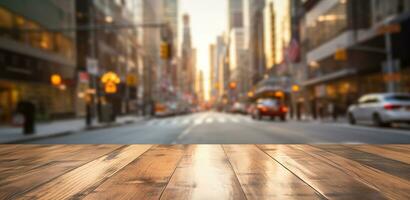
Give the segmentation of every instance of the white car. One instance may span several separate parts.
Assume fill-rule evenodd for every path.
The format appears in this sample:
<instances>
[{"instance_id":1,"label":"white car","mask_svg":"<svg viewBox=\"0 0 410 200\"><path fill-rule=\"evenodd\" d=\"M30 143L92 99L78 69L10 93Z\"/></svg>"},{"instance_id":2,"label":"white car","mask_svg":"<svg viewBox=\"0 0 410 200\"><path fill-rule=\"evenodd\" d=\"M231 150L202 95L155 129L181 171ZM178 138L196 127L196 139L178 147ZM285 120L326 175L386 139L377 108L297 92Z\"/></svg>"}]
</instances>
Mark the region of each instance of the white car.
<instances>
[{"instance_id":1,"label":"white car","mask_svg":"<svg viewBox=\"0 0 410 200\"><path fill-rule=\"evenodd\" d=\"M363 122L371 122L377 126L388 126L392 123L410 123L410 94L396 93L382 93L380 94L372 94L366 95L360 98L357 104L350 106L348 110L348 119L351 124L355 124L360 121Z\"/></svg>"}]
</instances>

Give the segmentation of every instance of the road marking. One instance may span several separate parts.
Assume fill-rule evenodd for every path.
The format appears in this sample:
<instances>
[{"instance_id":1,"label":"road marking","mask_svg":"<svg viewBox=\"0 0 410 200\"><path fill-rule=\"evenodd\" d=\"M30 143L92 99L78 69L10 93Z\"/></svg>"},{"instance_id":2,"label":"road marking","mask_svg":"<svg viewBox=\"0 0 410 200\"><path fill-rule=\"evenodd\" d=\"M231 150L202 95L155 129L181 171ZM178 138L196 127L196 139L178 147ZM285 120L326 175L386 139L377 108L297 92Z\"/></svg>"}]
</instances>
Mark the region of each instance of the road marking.
<instances>
[{"instance_id":1,"label":"road marking","mask_svg":"<svg viewBox=\"0 0 410 200\"><path fill-rule=\"evenodd\" d=\"M207 118L206 120L206 124L207 122L208 124L213 122L215 120L212 118Z\"/></svg>"},{"instance_id":2,"label":"road marking","mask_svg":"<svg viewBox=\"0 0 410 200\"><path fill-rule=\"evenodd\" d=\"M176 118L170 123L173 125L177 125L178 124L180 120L177 118Z\"/></svg>"},{"instance_id":3,"label":"road marking","mask_svg":"<svg viewBox=\"0 0 410 200\"><path fill-rule=\"evenodd\" d=\"M235 118L231 118L231 121L235 123L239 123L239 119Z\"/></svg>"},{"instance_id":4,"label":"road marking","mask_svg":"<svg viewBox=\"0 0 410 200\"><path fill-rule=\"evenodd\" d=\"M225 123L226 121L227 120L223 117L219 117L221 118L218 118L218 121L221 123Z\"/></svg>"},{"instance_id":5,"label":"road marking","mask_svg":"<svg viewBox=\"0 0 410 200\"><path fill-rule=\"evenodd\" d=\"M155 119L152 120L147 123L148 126L152 126L159 121Z\"/></svg>"},{"instance_id":6,"label":"road marking","mask_svg":"<svg viewBox=\"0 0 410 200\"><path fill-rule=\"evenodd\" d=\"M170 122L170 120L163 120L161 121L160 121L158 125L161 126L163 126Z\"/></svg>"},{"instance_id":7,"label":"road marking","mask_svg":"<svg viewBox=\"0 0 410 200\"><path fill-rule=\"evenodd\" d=\"M191 119L187 118L183 120L182 123L183 125L184 123L184 125L189 123L191 121L189 120Z\"/></svg>"},{"instance_id":8,"label":"road marking","mask_svg":"<svg viewBox=\"0 0 410 200\"><path fill-rule=\"evenodd\" d=\"M204 118L197 118L199 119L195 119L194 123L195 125L199 125L203 123Z\"/></svg>"},{"instance_id":9,"label":"road marking","mask_svg":"<svg viewBox=\"0 0 410 200\"><path fill-rule=\"evenodd\" d=\"M196 126L194 125L192 125L187 128L178 136L176 140L171 143L173 144L177 144L178 141L182 139L189 134L191 130Z\"/></svg>"}]
</instances>

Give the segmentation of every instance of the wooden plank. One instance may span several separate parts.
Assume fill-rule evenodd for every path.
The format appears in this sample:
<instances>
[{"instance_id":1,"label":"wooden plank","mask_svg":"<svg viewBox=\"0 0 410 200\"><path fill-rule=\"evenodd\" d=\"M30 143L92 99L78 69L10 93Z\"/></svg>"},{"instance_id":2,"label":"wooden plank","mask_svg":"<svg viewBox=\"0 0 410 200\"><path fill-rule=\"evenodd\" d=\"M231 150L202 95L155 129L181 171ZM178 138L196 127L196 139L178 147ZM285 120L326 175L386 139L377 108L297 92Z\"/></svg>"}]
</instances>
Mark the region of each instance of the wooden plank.
<instances>
[{"instance_id":1,"label":"wooden plank","mask_svg":"<svg viewBox=\"0 0 410 200\"><path fill-rule=\"evenodd\" d=\"M121 169L137 158L151 147L151 145L132 145L130 146L125 146L106 155L70 171L38 187L23 195L22 199L67 199L76 197L93 190L104 181Z\"/></svg>"},{"instance_id":2,"label":"wooden plank","mask_svg":"<svg viewBox=\"0 0 410 200\"><path fill-rule=\"evenodd\" d=\"M53 145L35 146L27 145L31 148L19 148L14 151L4 155L0 159L0 182L7 177L15 175L20 175L31 170L40 166L46 165L51 162L56 161L74 161L76 160L83 161L88 159L86 158L95 159L97 154L98 157L100 152L102 155L120 147L117 145Z\"/></svg>"},{"instance_id":3,"label":"wooden plank","mask_svg":"<svg viewBox=\"0 0 410 200\"><path fill-rule=\"evenodd\" d=\"M372 188L362 182L355 179L338 168L308 154L296 148L296 146L290 145L261 145L260 148L296 175L305 182L318 191L324 196L329 199L385 199L385 197L378 191L374 188Z\"/></svg>"},{"instance_id":4,"label":"wooden plank","mask_svg":"<svg viewBox=\"0 0 410 200\"><path fill-rule=\"evenodd\" d=\"M395 160L408 164L410 164L410 155L409 153L405 153L401 151L399 151L393 150L389 148L385 148L384 146L368 145L350 145L349 147L362 151L369 153L375 154L386 158Z\"/></svg>"},{"instance_id":5,"label":"wooden plank","mask_svg":"<svg viewBox=\"0 0 410 200\"><path fill-rule=\"evenodd\" d=\"M125 167L84 198L86 199L158 199L166 186L183 154L186 147L181 145L177 145L173 146L160 146L152 148L137 159Z\"/></svg>"},{"instance_id":6,"label":"wooden plank","mask_svg":"<svg viewBox=\"0 0 410 200\"><path fill-rule=\"evenodd\" d=\"M223 147L244 191L248 199L323 199L323 196L297 177L254 145L223 145Z\"/></svg>"},{"instance_id":7,"label":"wooden plank","mask_svg":"<svg viewBox=\"0 0 410 200\"><path fill-rule=\"evenodd\" d=\"M178 166L163 194L160 199L245 199L244 194L236 177L231 167L221 146L219 145L191 145Z\"/></svg>"},{"instance_id":8,"label":"wooden plank","mask_svg":"<svg viewBox=\"0 0 410 200\"><path fill-rule=\"evenodd\" d=\"M382 144L383 148L387 148L391 150L400 152L405 153L408 155L410 154L410 145L383 145Z\"/></svg>"},{"instance_id":9,"label":"wooden plank","mask_svg":"<svg viewBox=\"0 0 410 200\"><path fill-rule=\"evenodd\" d=\"M347 148L342 145L318 145L316 147L332 153L346 158L350 160L355 161L363 165L368 166L373 168L407 180L410 181L410 167L408 164L398 161L386 158L378 155L357 150L351 148Z\"/></svg>"},{"instance_id":10,"label":"wooden plank","mask_svg":"<svg viewBox=\"0 0 410 200\"><path fill-rule=\"evenodd\" d=\"M387 197L391 199L410 199L410 182L408 181L392 175L368 166L363 165L357 162L324 150L316 147L310 146L297 147L304 150L303 151L314 157L335 167L352 177L366 184L371 187L375 188L382 193Z\"/></svg>"},{"instance_id":11,"label":"wooden plank","mask_svg":"<svg viewBox=\"0 0 410 200\"><path fill-rule=\"evenodd\" d=\"M121 147L117 145L83 145L63 146L57 145L57 151L52 151L48 152L49 156L43 154L44 158L38 157L33 157L31 161L28 157L19 162L12 162L12 165L7 165L10 169L4 172L0 172L0 195L0 199L6 199L18 196L29 190L49 181L73 169L99 157ZM4 166L7 164L2 162L1 165ZM45 160L47 157L53 159ZM51 150L48 147L44 149ZM52 154L55 152L60 152L55 154ZM67 153L65 154L61 152L65 152Z\"/></svg>"}]
</instances>

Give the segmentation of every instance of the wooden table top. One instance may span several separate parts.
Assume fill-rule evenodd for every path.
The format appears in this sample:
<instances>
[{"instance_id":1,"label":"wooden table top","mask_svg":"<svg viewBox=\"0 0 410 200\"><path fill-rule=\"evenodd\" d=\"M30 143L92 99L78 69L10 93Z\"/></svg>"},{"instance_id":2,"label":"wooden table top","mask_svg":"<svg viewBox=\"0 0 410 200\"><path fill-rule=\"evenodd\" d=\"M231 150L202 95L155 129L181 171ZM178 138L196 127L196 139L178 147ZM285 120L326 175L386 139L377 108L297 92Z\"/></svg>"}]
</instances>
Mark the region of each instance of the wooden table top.
<instances>
[{"instance_id":1,"label":"wooden table top","mask_svg":"<svg viewBox=\"0 0 410 200\"><path fill-rule=\"evenodd\" d=\"M410 145L241 145L0 145L0 199L169 199L410 199Z\"/></svg>"}]
</instances>

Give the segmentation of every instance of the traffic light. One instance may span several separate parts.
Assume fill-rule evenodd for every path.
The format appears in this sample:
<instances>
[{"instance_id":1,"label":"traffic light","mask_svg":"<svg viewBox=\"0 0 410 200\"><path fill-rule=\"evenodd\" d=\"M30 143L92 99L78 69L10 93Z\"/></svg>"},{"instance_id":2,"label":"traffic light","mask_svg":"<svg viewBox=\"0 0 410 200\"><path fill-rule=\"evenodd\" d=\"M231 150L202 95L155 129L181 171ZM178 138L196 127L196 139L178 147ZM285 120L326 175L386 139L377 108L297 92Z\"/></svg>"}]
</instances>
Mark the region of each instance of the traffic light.
<instances>
[{"instance_id":1,"label":"traffic light","mask_svg":"<svg viewBox=\"0 0 410 200\"><path fill-rule=\"evenodd\" d=\"M299 92L300 90L300 86L295 84L295 85L292 86L292 91L295 92Z\"/></svg>"},{"instance_id":2,"label":"traffic light","mask_svg":"<svg viewBox=\"0 0 410 200\"><path fill-rule=\"evenodd\" d=\"M171 45L169 43L163 42L161 45L160 50L160 54L161 58L165 60L169 60L171 57L171 47L170 49Z\"/></svg>"},{"instance_id":3,"label":"traffic light","mask_svg":"<svg viewBox=\"0 0 410 200\"><path fill-rule=\"evenodd\" d=\"M347 53L346 49L337 49L335 53L334 58L337 61L346 61L347 59Z\"/></svg>"},{"instance_id":4,"label":"traffic light","mask_svg":"<svg viewBox=\"0 0 410 200\"><path fill-rule=\"evenodd\" d=\"M233 90L235 90L237 87L237 83L236 82L232 82L229 84L229 88Z\"/></svg>"}]
</instances>

